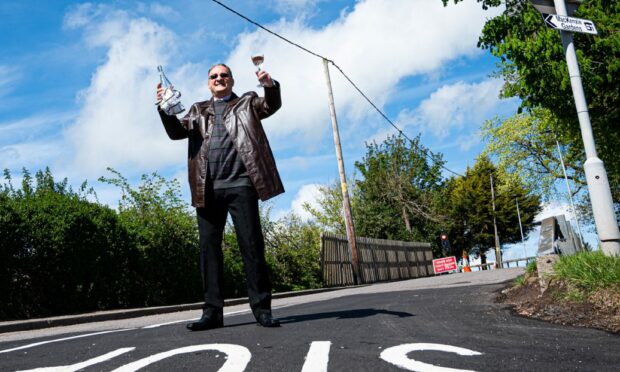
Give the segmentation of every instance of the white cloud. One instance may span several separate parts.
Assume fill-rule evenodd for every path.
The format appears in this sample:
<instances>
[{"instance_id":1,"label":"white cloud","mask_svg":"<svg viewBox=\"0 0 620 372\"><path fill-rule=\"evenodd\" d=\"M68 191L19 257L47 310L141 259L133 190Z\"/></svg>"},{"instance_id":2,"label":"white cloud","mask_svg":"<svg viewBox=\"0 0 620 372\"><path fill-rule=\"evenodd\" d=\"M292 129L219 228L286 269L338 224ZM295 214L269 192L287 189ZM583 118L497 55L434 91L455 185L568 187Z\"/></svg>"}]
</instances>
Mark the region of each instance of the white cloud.
<instances>
[{"instance_id":1,"label":"white cloud","mask_svg":"<svg viewBox=\"0 0 620 372\"><path fill-rule=\"evenodd\" d=\"M185 106L210 96L206 86L205 68L215 61L202 61L198 64L188 62L175 46L183 41L170 30L148 19L133 17L130 13L104 5L83 4L75 7L64 17L65 28L82 30L86 46L107 48L107 59L94 71L90 86L80 93L81 109L75 123L64 132L76 155L69 166L81 175L100 176L106 166L140 169L157 169L179 163L185 157L185 141L173 142L165 135L153 104L157 64L164 64L172 81L182 92ZM424 0L364 0L321 29L311 28L299 18L292 21L281 20L268 27L290 39L335 61L366 94L381 107L391 95L397 94L398 84L402 79L413 75L438 74L442 65L451 61L480 53L475 44L485 20L498 10L482 11L475 1L466 2L456 7L443 7L441 3ZM237 93L255 89L256 81L250 55L257 49L265 54L265 69L282 83L283 107L278 113L263 123L274 148L295 149L299 155L312 154L331 130L322 61L261 30L239 34L236 44L225 62L231 66L235 74ZM375 130L364 121L371 112L374 121L380 121L368 104L332 65L330 69L339 119L347 121L345 135L370 136ZM453 92L447 87L428 102ZM481 83L476 89L483 94L486 84ZM154 13L166 10L151 8Z\"/></svg>"},{"instance_id":2,"label":"white cloud","mask_svg":"<svg viewBox=\"0 0 620 372\"><path fill-rule=\"evenodd\" d=\"M0 169L10 169L15 170L23 167L30 170L39 169L43 164L50 165L50 159L58 159L63 156L67 156L67 150L60 141L54 141L47 139L45 140L24 142L0 147Z\"/></svg>"},{"instance_id":3,"label":"white cloud","mask_svg":"<svg viewBox=\"0 0 620 372\"><path fill-rule=\"evenodd\" d=\"M16 66L0 65L0 97L5 96L12 90L12 85L20 78L20 74L19 70Z\"/></svg>"},{"instance_id":4,"label":"white cloud","mask_svg":"<svg viewBox=\"0 0 620 372\"><path fill-rule=\"evenodd\" d=\"M459 144L459 148L464 151L466 151L481 143L481 137L479 132L475 130L475 132L464 135L460 135L457 139L457 143Z\"/></svg>"},{"instance_id":5,"label":"white cloud","mask_svg":"<svg viewBox=\"0 0 620 372\"><path fill-rule=\"evenodd\" d=\"M317 201L321 195L319 189L320 185L314 184L309 184L303 186L300 188L291 204L291 210L303 220L306 221L312 218L311 214L306 211L303 207L304 203L308 203L315 208L320 208L320 207Z\"/></svg>"},{"instance_id":6,"label":"white cloud","mask_svg":"<svg viewBox=\"0 0 620 372\"><path fill-rule=\"evenodd\" d=\"M45 112L43 113L38 113L28 117L18 119L14 121L0 122L0 144L7 143L15 143L24 140L30 141L39 137L46 132L57 130L67 123L74 119L75 115L71 113L51 112Z\"/></svg>"},{"instance_id":7,"label":"white cloud","mask_svg":"<svg viewBox=\"0 0 620 372\"><path fill-rule=\"evenodd\" d=\"M499 10L483 11L477 3L472 1L461 4L457 7L443 7L440 1L416 0L369 0L358 3L353 10L321 29L309 28L299 20L279 22L268 26L272 30L307 48L334 60L345 72L373 101L382 106L391 95L397 94L397 83L405 77L436 72L440 66L452 60L481 53L475 45L485 20ZM284 102L279 113L265 122L268 132L280 138L297 133L310 143L328 132L330 127L324 74L321 60L304 52L261 30L239 35L239 42L226 62L235 70L237 90L254 90L255 81L250 56L257 49L265 54L265 69L282 82ZM340 118L356 119L350 125L354 126L363 124L362 118L372 112L370 107L332 65L330 71L338 114Z\"/></svg>"},{"instance_id":8,"label":"white cloud","mask_svg":"<svg viewBox=\"0 0 620 372\"><path fill-rule=\"evenodd\" d=\"M404 110L399 114L398 123L404 126L413 126L424 132L428 132L441 139L446 137L454 130L461 130L469 124L473 124L477 128L485 120L490 118L500 104L499 93L503 84L502 80L490 79L477 83L469 84L461 81L451 85L445 85L434 92L414 110ZM476 139L469 133L467 144L472 144L472 140ZM468 149L466 144L462 149Z\"/></svg>"},{"instance_id":9,"label":"white cloud","mask_svg":"<svg viewBox=\"0 0 620 372\"><path fill-rule=\"evenodd\" d=\"M150 12L155 15L169 19L173 18L174 19L179 19L180 15L178 11L171 7L167 5L165 5L158 3L152 3L154 4L150 4Z\"/></svg>"},{"instance_id":10,"label":"white cloud","mask_svg":"<svg viewBox=\"0 0 620 372\"><path fill-rule=\"evenodd\" d=\"M157 80L156 66L167 62L174 51L175 35L168 30L144 18L125 20L121 17L110 21L107 16L101 19L95 17L89 24L86 34L102 32L97 42L103 42L108 49L106 62L96 70L91 80L91 85L81 93L82 107L74 125L65 132L75 149L74 165L85 175L100 175L106 166L134 165L140 168L153 168L179 161L184 156L185 144L180 142L174 143L167 138L161 124L154 105L155 87ZM187 75L190 68L181 71ZM81 24L76 21L71 24Z\"/></svg>"},{"instance_id":11,"label":"white cloud","mask_svg":"<svg viewBox=\"0 0 620 372\"><path fill-rule=\"evenodd\" d=\"M536 221L541 221L547 218L560 215L564 215L567 220L574 220L574 215L571 208L570 208L569 204L557 201L553 201L545 204L544 203L542 211L533 219Z\"/></svg>"},{"instance_id":12,"label":"white cloud","mask_svg":"<svg viewBox=\"0 0 620 372\"><path fill-rule=\"evenodd\" d=\"M315 8L320 2L324 2L327 0L272 0L272 4L271 8L275 11L281 14L294 14L299 17L303 17L309 15Z\"/></svg>"}]
</instances>

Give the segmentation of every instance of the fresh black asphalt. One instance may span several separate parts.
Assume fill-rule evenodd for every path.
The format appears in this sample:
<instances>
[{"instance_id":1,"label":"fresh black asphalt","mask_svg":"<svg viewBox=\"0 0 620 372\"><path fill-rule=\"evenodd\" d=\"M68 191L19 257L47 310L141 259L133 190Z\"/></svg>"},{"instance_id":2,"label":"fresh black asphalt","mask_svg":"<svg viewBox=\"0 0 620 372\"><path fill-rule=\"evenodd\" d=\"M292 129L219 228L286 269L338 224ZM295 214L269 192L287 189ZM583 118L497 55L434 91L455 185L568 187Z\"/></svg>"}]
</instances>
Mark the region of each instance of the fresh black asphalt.
<instances>
[{"instance_id":1,"label":"fresh black asphalt","mask_svg":"<svg viewBox=\"0 0 620 372\"><path fill-rule=\"evenodd\" d=\"M182 322L151 328L140 327L31 346L35 343L72 337L80 334L69 334L0 343L0 371L12 371L72 365L87 361L92 361L83 371L111 371L124 366L125 370L135 370L138 361L165 352L176 350L160 360L151 359L140 371L393 371L413 370L431 371L438 367L454 370L500 371L618 371L620 367L620 336L596 330L550 324L513 315L509 308L493 301L503 284L488 284L472 286L358 294L278 308L273 312L282 322L282 328L268 329L256 326L251 315L247 313L225 316L225 328L201 332L188 332ZM472 355L458 355L455 348L468 349ZM110 358L97 363L91 360L107 354ZM29 346L22 349L7 351L21 346ZM77 366L63 369L72 372ZM118 350L118 355L108 354Z\"/></svg>"}]
</instances>

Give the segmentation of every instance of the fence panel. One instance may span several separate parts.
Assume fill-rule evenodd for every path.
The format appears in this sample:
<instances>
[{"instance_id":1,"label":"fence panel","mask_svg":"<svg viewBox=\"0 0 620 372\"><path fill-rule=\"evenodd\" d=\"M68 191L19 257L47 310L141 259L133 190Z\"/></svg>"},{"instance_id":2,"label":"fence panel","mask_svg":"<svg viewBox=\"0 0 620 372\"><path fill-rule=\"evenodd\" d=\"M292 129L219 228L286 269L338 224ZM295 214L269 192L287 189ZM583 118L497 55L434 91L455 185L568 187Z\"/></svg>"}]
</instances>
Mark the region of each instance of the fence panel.
<instances>
[{"instance_id":1,"label":"fence panel","mask_svg":"<svg viewBox=\"0 0 620 372\"><path fill-rule=\"evenodd\" d=\"M432 271L432 253L430 243L396 241L358 237L356 241L358 252L358 260L361 282L364 284L421 277L431 275ZM345 236L327 233L322 233L321 238L321 265L325 286L344 286L354 284L353 269L347 240Z\"/></svg>"}]
</instances>

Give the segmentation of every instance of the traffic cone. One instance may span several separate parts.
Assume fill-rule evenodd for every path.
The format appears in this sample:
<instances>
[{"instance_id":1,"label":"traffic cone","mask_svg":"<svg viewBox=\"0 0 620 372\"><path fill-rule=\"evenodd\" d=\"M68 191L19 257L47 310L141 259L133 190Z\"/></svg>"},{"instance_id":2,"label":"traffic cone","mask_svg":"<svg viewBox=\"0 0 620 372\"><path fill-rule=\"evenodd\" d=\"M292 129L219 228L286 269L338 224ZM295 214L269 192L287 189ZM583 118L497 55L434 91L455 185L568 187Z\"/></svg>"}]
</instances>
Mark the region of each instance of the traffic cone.
<instances>
[{"instance_id":1,"label":"traffic cone","mask_svg":"<svg viewBox=\"0 0 620 372\"><path fill-rule=\"evenodd\" d=\"M471 269L469 265L468 257L468 253L465 251L463 251L463 272L471 272Z\"/></svg>"}]
</instances>

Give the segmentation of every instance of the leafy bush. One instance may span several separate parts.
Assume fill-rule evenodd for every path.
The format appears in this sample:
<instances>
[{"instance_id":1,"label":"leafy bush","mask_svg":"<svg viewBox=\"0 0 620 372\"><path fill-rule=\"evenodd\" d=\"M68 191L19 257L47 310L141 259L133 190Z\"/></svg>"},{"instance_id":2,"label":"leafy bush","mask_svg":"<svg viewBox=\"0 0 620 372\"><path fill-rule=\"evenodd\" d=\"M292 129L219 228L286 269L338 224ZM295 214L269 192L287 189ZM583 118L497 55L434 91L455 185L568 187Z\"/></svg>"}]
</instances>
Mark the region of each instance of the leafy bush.
<instances>
[{"instance_id":1,"label":"leafy bush","mask_svg":"<svg viewBox=\"0 0 620 372\"><path fill-rule=\"evenodd\" d=\"M109 208L87 200L86 184L78 193L67 187L67 181L55 182L50 170L36 172L35 179L25 170L21 189L14 189L9 172L5 171L5 182L0 199L0 234L2 266L0 272L2 287L0 293L0 318L5 319L61 314L115 307L122 307L135 304L136 294L130 288L136 277L137 262L135 249L127 232L118 222L115 212Z\"/></svg>"},{"instance_id":2,"label":"leafy bush","mask_svg":"<svg viewBox=\"0 0 620 372\"><path fill-rule=\"evenodd\" d=\"M264 227L266 244L266 258L273 274L274 290L278 292L322 287L322 280L320 268L320 231L316 225L302 222L298 216L292 214L274 222L270 222Z\"/></svg>"},{"instance_id":3,"label":"leafy bush","mask_svg":"<svg viewBox=\"0 0 620 372\"><path fill-rule=\"evenodd\" d=\"M315 224L302 222L296 215L289 215L277 221L270 221L269 216L269 207L261 208L261 221L265 243L265 258L270 271L274 292L280 292L323 287L320 269L320 231ZM225 233L223 246L224 266L224 291L225 297L245 297L247 294L245 273L242 258L239 251L234 230L229 224Z\"/></svg>"},{"instance_id":4,"label":"leafy bush","mask_svg":"<svg viewBox=\"0 0 620 372\"><path fill-rule=\"evenodd\" d=\"M99 203L94 192L84 183L78 191L71 190L66 179L57 183L47 168L33 177L24 169L21 187L14 187L9 172L5 170L5 181L0 187L0 320L47 316L119 308L160 305L200 301L202 292L200 276L198 235L195 212L181 199L178 182L166 180L156 173L143 176L140 185L134 189L120 173L110 168L111 177L102 177L99 181L120 187L122 194L117 211ZM275 292L320 287L321 281L319 262L319 230L315 225L301 222L298 217L290 216L277 222L269 221L268 210L261 216L266 240L266 260L271 269ZM223 244L224 266L224 294L226 298L247 296L245 273L233 228L227 226Z\"/></svg>"},{"instance_id":5,"label":"leafy bush","mask_svg":"<svg viewBox=\"0 0 620 372\"><path fill-rule=\"evenodd\" d=\"M120 187L122 192L118 214L120 222L132 237L140 254L141 266L139 270L141 280L139 289L146 294L144 305L164 305L199 300L201 292L198 237L195 212L189 209L181 197L180 186L176 180L168 181L156 173L142 176L141 183L137 189L133 189L122 175L113 169L107 168L115 176L111 178L101 177L100 181Z\"/></svg>"}]
</instances>

